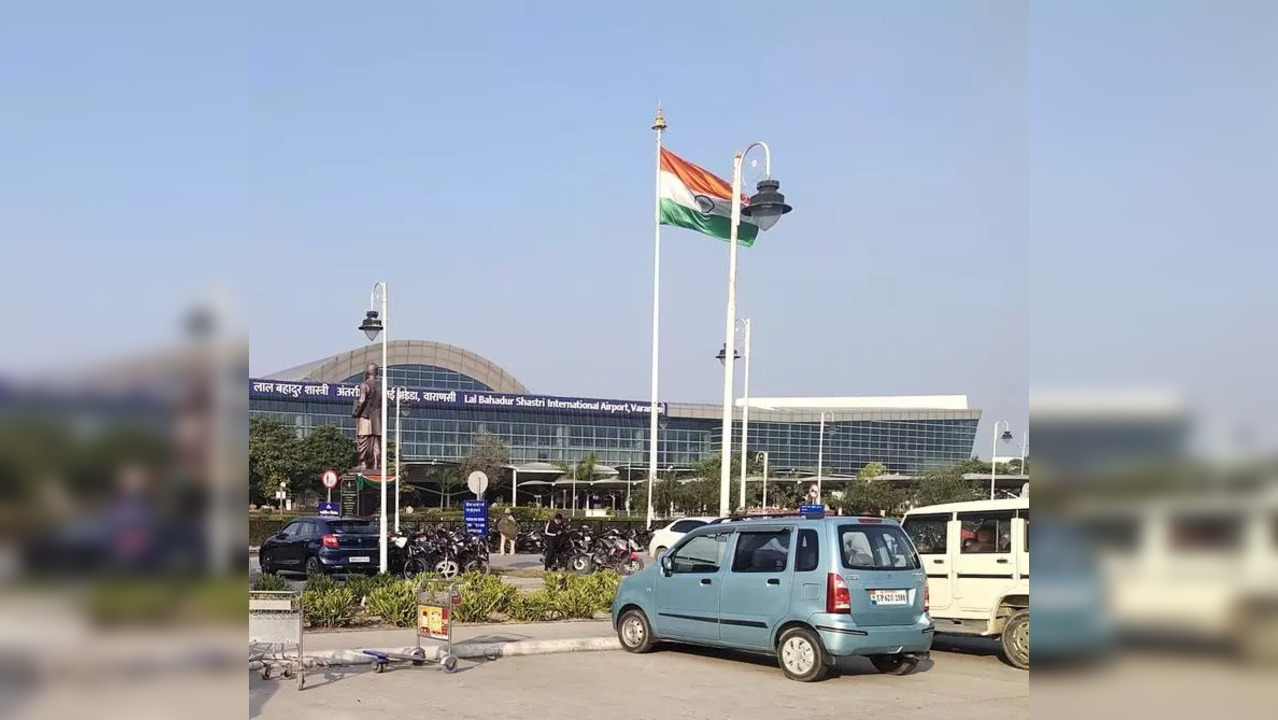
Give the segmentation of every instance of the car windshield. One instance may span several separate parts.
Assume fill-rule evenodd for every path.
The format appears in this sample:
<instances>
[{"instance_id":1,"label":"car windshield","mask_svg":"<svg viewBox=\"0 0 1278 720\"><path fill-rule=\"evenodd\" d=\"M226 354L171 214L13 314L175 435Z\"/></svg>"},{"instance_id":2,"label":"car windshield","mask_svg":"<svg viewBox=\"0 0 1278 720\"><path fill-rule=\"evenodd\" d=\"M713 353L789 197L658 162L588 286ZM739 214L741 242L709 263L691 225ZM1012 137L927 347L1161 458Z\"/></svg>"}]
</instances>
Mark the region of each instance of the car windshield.
<instances>
[{"instance_id":1,"label":"car windshield","mask_svg":"<svg viewBox=\"0 0 1278 720\"><path fill-rule=\"evenodd\" d=\"M329 521L327 524L333 534L377 534L378 530L373 524L365 521L351 520L344 520L342 521Z\"/></svg>"},{"instance_id":2,"label":"car windshield","mask_svg":"<svg viewBox=\"0 0 1278 720\"><path fill-rule=\"evenodd\" d=\"M844 567L850 569L919 569L920 565L918 557L905 534L900 528L894 525L844 525L839 527L842 559Z\"/></svg>"}]
</instances>

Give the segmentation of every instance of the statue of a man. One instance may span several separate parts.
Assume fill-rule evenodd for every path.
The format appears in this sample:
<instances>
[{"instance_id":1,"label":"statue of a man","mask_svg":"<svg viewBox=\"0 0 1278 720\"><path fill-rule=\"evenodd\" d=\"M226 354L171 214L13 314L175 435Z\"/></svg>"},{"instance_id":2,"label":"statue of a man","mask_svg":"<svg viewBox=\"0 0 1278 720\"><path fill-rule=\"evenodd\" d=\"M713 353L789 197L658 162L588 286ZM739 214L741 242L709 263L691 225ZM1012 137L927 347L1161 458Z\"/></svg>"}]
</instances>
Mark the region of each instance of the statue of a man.
<instances>
[{"instance_id":1,"label":"statue of a man","mask_svg":"<svg viewBox=\"0 0 1278 720\"><path fill-rule=\"evenodd\" d=\"M358 470L381 470L380 444L382 432L381 411L383 400L378 376L379 368L377 364L371 362L366 368L364 381L359 385L353 415L356 419L356 426L358 461Z\"/></svg>"}]
</instances>

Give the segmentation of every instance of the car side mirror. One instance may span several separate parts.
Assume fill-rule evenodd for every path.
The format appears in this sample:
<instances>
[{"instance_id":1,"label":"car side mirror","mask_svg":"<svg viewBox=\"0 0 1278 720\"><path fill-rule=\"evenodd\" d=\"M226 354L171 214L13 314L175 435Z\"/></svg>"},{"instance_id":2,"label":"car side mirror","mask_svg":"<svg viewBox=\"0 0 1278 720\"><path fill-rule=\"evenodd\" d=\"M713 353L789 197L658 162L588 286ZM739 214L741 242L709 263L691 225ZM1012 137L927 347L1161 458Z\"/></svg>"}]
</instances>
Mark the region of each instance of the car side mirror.
<instances>
[{"instance_id":1,"label":"car side mirror","mask_svg":"<svg viewBox=\"0 0 1278 720\"><path fill-rule=\"evenodd\" d=\"M671 576L673 567L672 558L667 554L663 554L659 560L660 567L663 575L667 577Z\"/></svg>"},{"instance_id":2,"label":"car side mirror","mask_svg":"<svg viewBox=\"0 0 1278 720\"><path fill-rule=\"evenodd\" d=\"M282 540L287 538L286 534L282 531L277 533L273 536L275 538L273 539Z\"/></svg>"}]
</instances>

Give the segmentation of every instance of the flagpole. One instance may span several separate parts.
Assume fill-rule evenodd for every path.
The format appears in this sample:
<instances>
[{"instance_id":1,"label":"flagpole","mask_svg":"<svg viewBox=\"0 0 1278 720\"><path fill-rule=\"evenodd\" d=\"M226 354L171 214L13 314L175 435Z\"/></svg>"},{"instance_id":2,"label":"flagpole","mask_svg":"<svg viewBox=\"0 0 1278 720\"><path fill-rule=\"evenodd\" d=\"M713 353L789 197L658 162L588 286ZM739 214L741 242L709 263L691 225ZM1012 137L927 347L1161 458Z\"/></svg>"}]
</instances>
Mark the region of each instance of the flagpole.
<instances>
[{"instance_id":1,"label":"flagpole","mask_svg":"<svg viewBox=\"0 0 1278 720\"><path fill-rule=\"evenodd\" d=\"M653 492L658 463L658 434L659 424L658 411L660 278L660 251L661 247L660 218L660 184L662 134L667 125L659 103L652 127L656 134L655 186L654 199L654 262L653 283L651 384L649 462L647 492L646 527L652 528L654 520L654 509Z\"/></svg>"}]
</instances>

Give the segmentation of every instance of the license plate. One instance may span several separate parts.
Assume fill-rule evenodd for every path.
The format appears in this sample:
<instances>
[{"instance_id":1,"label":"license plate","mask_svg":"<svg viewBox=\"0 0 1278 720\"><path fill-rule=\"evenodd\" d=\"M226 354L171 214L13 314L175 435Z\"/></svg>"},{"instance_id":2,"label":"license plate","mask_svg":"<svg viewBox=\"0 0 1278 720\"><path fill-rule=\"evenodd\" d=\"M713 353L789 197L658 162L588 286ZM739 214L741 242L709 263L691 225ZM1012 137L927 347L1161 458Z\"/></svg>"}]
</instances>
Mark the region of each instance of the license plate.
<instances>
[{"instance_id":1,"label":"license plate","mask_svg":"<svg viewBox=\"0 0 1278 720\"><path fill-rule=\"evenodd\" d=\"M355 563L366 563L371 562L371 558L368 556L353 556L348 559L348 562Z\"/></svg>"},{"instance_id":2,"label":"license plate","mask_svg":"<svg viewBox=\"0 0 1278 720\"><path fill-rule=\"evenodd\" d=\"M870 590L870 597L871 603L875 605L908 605L908 590Z\"/></svg>"}]
</instances>

